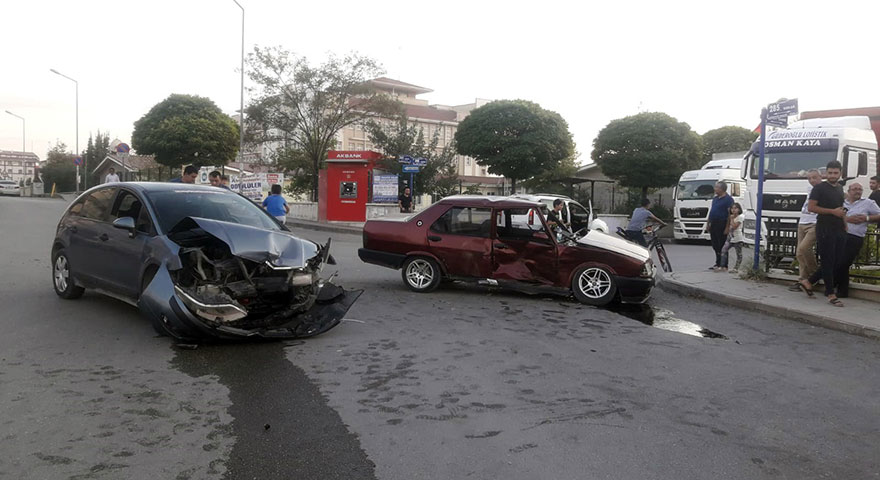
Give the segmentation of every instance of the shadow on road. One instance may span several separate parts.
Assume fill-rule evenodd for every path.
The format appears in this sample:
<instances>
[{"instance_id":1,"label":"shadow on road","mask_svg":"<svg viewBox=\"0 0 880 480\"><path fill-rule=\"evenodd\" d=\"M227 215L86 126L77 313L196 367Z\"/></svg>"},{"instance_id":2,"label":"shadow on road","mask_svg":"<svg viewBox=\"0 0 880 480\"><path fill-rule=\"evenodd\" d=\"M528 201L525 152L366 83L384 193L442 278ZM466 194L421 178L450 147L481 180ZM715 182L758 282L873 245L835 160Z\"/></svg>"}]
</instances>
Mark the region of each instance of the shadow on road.
<instances>
[{"instance_id":1,"label":"shadow on road","mask_svg":"<svg viewBox=\"0 0 880 480\"><path fill-rule=\"evenodd\" d=\"M226 479L250 478L273 479L305 478L342 479L375 479L374 463L367 458L356 435L350 433L337 413L329 407L317 386L310 381L302 370L289 362L284 353L285 345L300 346L301 341L283 342L224 345L204 345L195 350L177 349L171 366L193 377L212 375L229 389L232 403L229 413L234 417L232 432L236 440L228 461Z\"/></svg>"}]
</instances>

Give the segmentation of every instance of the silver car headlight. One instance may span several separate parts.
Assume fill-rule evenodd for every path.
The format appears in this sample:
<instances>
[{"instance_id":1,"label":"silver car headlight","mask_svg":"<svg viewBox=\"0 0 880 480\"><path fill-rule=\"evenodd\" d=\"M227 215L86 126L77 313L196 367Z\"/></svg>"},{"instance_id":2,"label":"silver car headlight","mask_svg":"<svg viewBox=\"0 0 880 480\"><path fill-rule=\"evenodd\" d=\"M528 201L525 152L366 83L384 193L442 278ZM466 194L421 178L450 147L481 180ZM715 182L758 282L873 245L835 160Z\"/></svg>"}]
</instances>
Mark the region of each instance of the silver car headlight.
<instances>
[{"instance_id":1,"label":"silver car headlight","mask_svg":"<svg viewBox=\"0 0 880 480\"><path fill-rule=\"evenodd\" d=\"M200 301L194 298L182 289L175 285L175 290L182 301L194 314L206 320L221 323L225 323L232 322L244 318L249 314L244 309L237 305L229 303L208 304Z\"/></svg>"}]
</instances>

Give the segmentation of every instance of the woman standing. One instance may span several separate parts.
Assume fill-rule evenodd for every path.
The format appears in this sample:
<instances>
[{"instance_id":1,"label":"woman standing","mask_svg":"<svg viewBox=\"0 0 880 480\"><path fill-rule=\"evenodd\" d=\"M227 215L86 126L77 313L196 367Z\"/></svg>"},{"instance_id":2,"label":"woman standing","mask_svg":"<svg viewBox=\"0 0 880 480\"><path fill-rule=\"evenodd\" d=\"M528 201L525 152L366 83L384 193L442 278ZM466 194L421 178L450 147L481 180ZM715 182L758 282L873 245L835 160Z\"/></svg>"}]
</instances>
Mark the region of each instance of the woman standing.
<instances>
[{"instance_id":1,"label":"woman standing","mask_svg":"<svg viewBox=\"0 0 880 480\"><path fill-rule=\"evenodd\" d=\"M721 257L720 266L714 271L727 271L729 258L729 249L734 248L737 254L737 261L731 273L735 272L739 269L742 259L742 246L744 239L742 228L745 218L741 205L735 202L729 209L729 221L727 230L728 234L727 239L721 250Z\"/></svg>"}]
</instances>

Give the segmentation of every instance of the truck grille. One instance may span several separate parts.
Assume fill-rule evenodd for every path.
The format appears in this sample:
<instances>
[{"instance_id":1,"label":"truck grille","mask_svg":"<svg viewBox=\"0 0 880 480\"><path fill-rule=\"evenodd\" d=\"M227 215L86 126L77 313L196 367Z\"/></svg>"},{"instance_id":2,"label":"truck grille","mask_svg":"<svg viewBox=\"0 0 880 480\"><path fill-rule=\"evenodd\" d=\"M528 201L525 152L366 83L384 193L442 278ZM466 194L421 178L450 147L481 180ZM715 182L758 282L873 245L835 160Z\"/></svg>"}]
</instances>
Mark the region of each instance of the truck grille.
<instances>
[{"instance_id":1,"label":"truck grille","mask_svg":"<svg viewBox=\"0 0 880 480\"><path fill-rule=\"evenodd\" d=\"M762 206L764 210L781 211L786 211L793 212L800 211L807 198L805 194L763 194L763 204Z\"/></svg>"},{"instance_id":2,"label":"truck grille","mask_svg":"<svg viewBox=\"0 0 880 480\"><path fill-rule=\"evenodd\" d=\"M704 207L698 208L680 208L679 210L681 218L698 218L703 219L707 217L708 212L708 208Z\"/></svg>"}]
</instances>

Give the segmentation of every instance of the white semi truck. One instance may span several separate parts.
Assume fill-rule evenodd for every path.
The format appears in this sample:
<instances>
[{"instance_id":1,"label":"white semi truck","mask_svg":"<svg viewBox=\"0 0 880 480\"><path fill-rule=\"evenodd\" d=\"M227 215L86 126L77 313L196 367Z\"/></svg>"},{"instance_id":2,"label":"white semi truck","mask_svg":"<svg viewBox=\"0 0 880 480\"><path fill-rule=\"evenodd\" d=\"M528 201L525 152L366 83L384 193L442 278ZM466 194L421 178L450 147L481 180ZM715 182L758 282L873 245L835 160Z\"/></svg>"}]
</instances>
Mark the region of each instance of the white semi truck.
<instances>
[{"instance_id":1,"label":"white semi truck","mask_svg":"<svg viewBox=\"0 0 880 480\"><path fill-rule=\"evenodd\" d=\"M746 182L741 176L741 167L743 155L747 152L735 152L728 154L719 154L713 155L713 160L704 165L701 170L694 170L683 173L674 192L675 197L673 235L676 240L710 240L709 234L704 232L714 192L714 185L718 182L724 182L729 187L727 191L744 209L748 209L749 196L746 192Z\"/></svg>"},{"instance_id":2,"label":"white semi truck","mask_svg":"<svg viewBox=\"0 0 880 480\"><path fill-rule=\"evenodd\" d=\"M849 117L820 118L797 121L786 128L768 132L765 141L765 149L762 224L762 245L766 240L767 229L766 219L774 217L796 225L803 204L806 200L809 186L806 176L809 170L816 169L824 176L826 164L833 159L842 163L842 178L847 184L853 182L861 183L867 192L869 178L878 173L878 142L868 117L860 116ZM746 242L754 245L758 186L759 142L755 143L744 159L740 175L746 183L746 189L750 199L743 229Z\"/></svg>"}]
</instances>

